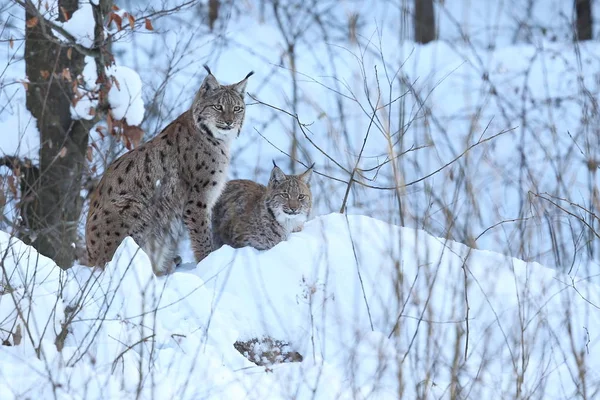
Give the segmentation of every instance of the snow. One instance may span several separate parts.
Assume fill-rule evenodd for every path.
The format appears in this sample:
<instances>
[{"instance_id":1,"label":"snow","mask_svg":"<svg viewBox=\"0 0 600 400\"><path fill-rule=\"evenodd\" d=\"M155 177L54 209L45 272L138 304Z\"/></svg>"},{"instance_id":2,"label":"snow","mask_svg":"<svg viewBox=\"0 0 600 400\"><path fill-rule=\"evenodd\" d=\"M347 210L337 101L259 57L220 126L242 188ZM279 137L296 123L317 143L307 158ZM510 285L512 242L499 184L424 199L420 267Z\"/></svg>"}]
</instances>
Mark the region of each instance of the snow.
<instances>
[{"instance_id":1,"label":"snow","mask_svg":"<svg viewBox=\"0 0 600 400\"><path fill-rule=\"evenodd\" d=\"M84 1L80 3L79 8L72 14L70 19L62 24L62 27L76 39L77 43L85 47L91 48L94 44L94 29L95 27L92 7L89 1ZM55 33L60 37L60 35L56 31Z\"/></svg>"},{"instance_id":2,"label":"snow","mask_svg":"<svg viewBox=\"0 0 600 400\"><path fill-rule=\"evenodd\" d=\"M113 82L108 95L108 99L111 106L113 117L117 120L125 119L127 123L131 126L139 125L142 121L144 116L144 103L142 97L142 82L138 74L133 69L123 66L113 66L107 69L108 78L113 77L116 82Z\"/></svg>"},{"instance_id":3,"label":"snow","mask_svg":"<svg viewBox=\"0 0 600 400\"><path fill-rule=\"evenodd\" d=\"M25 334L18 346L0 346L0 387L6 398L53 398L53 386L61 398L131 398L141 389L141 398L208 398L285 399L293 393L297 399L366 398L397 399L401 383L404 398L414 398L424 389L436 398L448 396L454 373L461 389L479 398L512 398L518 374L523 373L522 393L550 399L572 397L577 389L569 374L577 372L576 355L583 361L591 389L600 378L600 342L596 334L600 328L600 289L585 279L563 275L551 269L440 239L419 230L401 228L365 216L332 214L310 220L303 230L268 251L224 246L197 265L186 263L170 276L154 278L148 258L130 238L125 239L103 273L78 265L65 273L23 243L2 233L0 248L6 270L1 276L15 290L0 297L0 330L3 341L16 324L27 327L14 311L15 298L35 329L30 340ZM304 361L258 367L235 350L233 343L263 337L289 342L289 348L302 354ZM66 315L77 308L61 353L53 344ZM41 344L41 357L37 359L35 349ZM467 355L464 359L468 320ZM32 274L37 259L37 274Z\"/></svg>"},{"instance_id":4,"label":"snow","mask_svg":"<svg viewBox=\"0 0 600 400\"><path fill-rule=\"evenodd\" d=\"M39 160L39 132L37 128L37 121L25 107L24 104L15 104L12 110L0 113L0 132L11 133L13 135L5 134L0 134L0 156L8 155L13 156L26 157L35 160Z\"/></svg>"}]
</instances>

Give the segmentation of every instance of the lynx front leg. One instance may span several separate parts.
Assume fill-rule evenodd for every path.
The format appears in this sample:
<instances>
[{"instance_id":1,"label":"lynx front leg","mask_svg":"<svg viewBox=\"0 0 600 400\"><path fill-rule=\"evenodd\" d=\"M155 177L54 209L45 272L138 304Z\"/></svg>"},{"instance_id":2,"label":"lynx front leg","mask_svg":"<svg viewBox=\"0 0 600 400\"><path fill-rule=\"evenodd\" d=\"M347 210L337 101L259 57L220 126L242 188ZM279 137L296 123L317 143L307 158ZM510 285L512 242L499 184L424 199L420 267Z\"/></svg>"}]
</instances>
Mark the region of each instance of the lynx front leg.
<instances>
[{"instance_id":1,"label":"lynx front leg","mask_svg":"<svg viewBox=\"0 0 600 400\"><path fill-rule=\"evenodd\" d=\"M197 263L205 258L212 250L212 239L210 221L210 213L206 204L201 201L189 201L184 212L184 221L186 226L189 231L190 240Z\"/></svg>"}]
</instances>

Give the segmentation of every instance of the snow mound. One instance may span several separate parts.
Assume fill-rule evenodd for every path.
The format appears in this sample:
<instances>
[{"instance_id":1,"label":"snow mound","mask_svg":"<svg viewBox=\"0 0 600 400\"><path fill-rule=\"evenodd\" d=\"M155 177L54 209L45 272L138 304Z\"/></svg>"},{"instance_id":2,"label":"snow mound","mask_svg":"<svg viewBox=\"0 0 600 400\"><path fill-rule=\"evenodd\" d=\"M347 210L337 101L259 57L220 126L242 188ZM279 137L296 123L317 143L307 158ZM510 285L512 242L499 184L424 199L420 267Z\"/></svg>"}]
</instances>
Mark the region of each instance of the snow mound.
<instances>
[{"instance_id":1,"label":"snow mound","mask_svg":"<svg viewBox=\"0 0 600 400\"><path fill-rule=\"evenodd\" d=\"M144 103L142 97L142 82L137 72L127 67L121 66L113 66L107 69L107 76L114 80L108 94L108 98L114 119L118 120L125 119L130 126L134 126L138 125L142 122L144 115Z\"/></svg>"},{"instance_id":2,"label":"snow mound","mask_svg":"<svg viewBox=\"0 0 600 400\"><path fill-rule=\"evenodd\" d=\"M64 273L41 255L32 278L37 252L5 234L0 235L0 251L3 256L2 282L10 282L11 291L0 292L0 339L6 344L15 344L12 332L21 315L35 314L35 326L50 320L30 338L23 334L19 345L0 346L0 390L10 398L44 398L128 399L140 394L140 398L288 399L415 398L428 392L434 398L444 398L453 393L460 398L513 398L518 383L521 397L568 398L579 392L582 383L572 378L582 366L589 386L597 385L600 378L600 349L597 333L600 329L600 290L585 280L564 276L541 266L435 238L422 231L394 226L368 217L333 214L311 220L302 231L268 251L223 247L198 264L184 264L173 275L157 278L152 274L148 258L130 237L125 239L103 273L79 265ZM238 342L256 343L256 339L266 342L281 342L302 361L263 366L252 363L233 346ZM25 301L14 307L15 294ZM271 351L258 345L252 352Z\"/></svg>"},{"instance_id":3,"label":"snow mound","mask_svg":"<svg viewBox=\"0 0 600 400\"><path fill-rule=\"evenodd\" d=\"M93 10L90 2L81 2L80 6L72 15L70 19L62 24L63 28L76 39L77 43L85 47L90 48L94 45L94 28L95 30L94 21ZM61 34L55 33L59 36Z\"/></svg>"}]
</instances>

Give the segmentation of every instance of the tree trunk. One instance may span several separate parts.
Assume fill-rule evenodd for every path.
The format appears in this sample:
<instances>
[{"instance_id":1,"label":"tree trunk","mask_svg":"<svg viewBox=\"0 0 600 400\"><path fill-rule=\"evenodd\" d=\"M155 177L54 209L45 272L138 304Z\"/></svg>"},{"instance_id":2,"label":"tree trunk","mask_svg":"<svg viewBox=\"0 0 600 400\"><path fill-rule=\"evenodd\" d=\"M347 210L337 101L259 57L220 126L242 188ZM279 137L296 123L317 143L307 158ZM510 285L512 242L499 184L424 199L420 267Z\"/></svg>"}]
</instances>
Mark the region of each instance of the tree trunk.
<instances>
[{"instance_id":1,"label":"tree trunk","mask_svg":"<svg viewBox=\"0 0 600 400\"><path fill-rule=\"evenodd\" d=\"M33 184L30 213L23 217L26 228L25 238L42 254L52 258L62 269L71 267L75 258L75 244L77 240L78 223L82 208L80 193L88 139L88 129L82 121L71 119L70 108L74 94L74 80L83 71L85 56L65 45L58 44L45 37L40 21L36 24L31 10L26 9L26 22L27 20L25 50L26 72L29 79L29 85L26 97L27 108L37 120L37 125L40 135L40 153L39 178ZM71 17L78 7L78 0L59 0L60 20ZM51 35L50 29L46 29L46 35Z\"/></svg>"},{"instance_id":2,"label":"tree trunk","mask_svg":"<svg viewBox=\"0 0 600 400\"><path fill-rule=\"evenodd\" d=\"M577 35L575 40L592 40L592 28L593 24L592 19L591 0L575 0L576 22L576 31Z\"/></svg>"},{"instance_id":3,"label":"tree trunk","mask_svg":"<svg viewBox=\"0 0 600 400\"><path fill-rule=\"evenodd\" d=\"M436 32L433 0L415 0L415 14L414 19L415 41L423 44L428 43L436 39Z\"/></svg>"}]
</instances>

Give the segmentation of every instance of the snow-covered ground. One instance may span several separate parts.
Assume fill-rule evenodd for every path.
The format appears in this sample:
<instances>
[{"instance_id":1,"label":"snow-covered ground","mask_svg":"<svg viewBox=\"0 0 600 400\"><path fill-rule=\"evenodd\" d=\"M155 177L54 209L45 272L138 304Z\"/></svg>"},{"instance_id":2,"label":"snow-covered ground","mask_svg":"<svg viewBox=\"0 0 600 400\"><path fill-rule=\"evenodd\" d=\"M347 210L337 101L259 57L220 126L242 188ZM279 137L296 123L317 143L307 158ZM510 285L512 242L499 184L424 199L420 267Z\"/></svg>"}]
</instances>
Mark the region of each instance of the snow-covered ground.
<instances>
[{"instance_id":1,"label":"snow-covered ground","mask_svg":"<svg viewBox=\"0 0 600 400\"><path fill-rule=\"evenodd\" d=\"M116 65L109 72L125 82L111 91L116 118L126 116L131 126L141 122L148 140L189 106L205 72L201 65L207 63L223 83L232 83L255 70L247 90L261 101L298 115L311 141L335 160L337 165L312 146L289 116L248 98L245 127L234 147L230 177L267 181L271 158L287 169L302 167L281 153L291 153L294 136L298 139L296 158L307 165L315 161L314 207L317 215L340 210L350 172L356 166L365 170L363 184L388 188L415 181L439 169L480 139L510 130L494 140L472 149L454 164L431 177L400 190L378 190L354 184L346 205L351 213L368 215L396 224L401 224L486 249L592 276L600 271L587 269L600 248L586 226L532 193L550 193L593 210L600 176L587 167L600 157L596 128L599 123L595 106L600 92L600 46L594 41L572 45L573 2L554 0L475 1L453 0L435 3L439 40L423 46L412 42L411 1L346 1L333 8L328 1L317 2L315 9L298 7L278 28L269 1L263 8L253 2L224 4L213 32L204 21L206 2L201 1L153 20L154 30L131 33L128 27L113 43ZM0 65L8 66L0 74L0 155L16 153L36 160L39 146L35 121L25 107L23 24L16 18L22 10L17 4L6 3L2 21L8 21L2 37L6 44L0 48ZM119 15L129 12L139 18L182 3L174 0L117 1ZM66 26L84 45L89 42L89 5L82 0L83 7ZM121 150L101 141L93 128L91 141L100 151L93 151L93 176L101 175L107 152L113 158ZM376 103L380 89L379 107L404 94L379 111L360 162L356 160L372 119L369 102ZM296 34L295 55L296 78L294 82L286 39ZM88 119L91 102L84 97L72 113ZM594 35L600 34L600 3L594 2ZM379 169L377 163L417 147ZM56 1L50 1L48 15L57 15ZM13 203L9 203L4 214L11 220ZM88 87L94 86L94 76L84 76ZM89 59L84 74L94 74ZM355 31L348 28L358 15ZM0 175L10 174L2 166ZM390 154L389 141L395 144Z\"/></svg>"},{"instance_id":2,"label":"snow-covered ground","mask_svg":"<svg viewBox=\"0 0 600 400\"><path fill-rule=\"evenodd\" d=\"M279 29L270 8L257 7L255 2L227 2L212 33L203 19L203 1L153 21L154 31L126 32L113 43L116 65L107 72L118 80L109 95L114 116L142 126L148 140L188 107L205 73L202 64L207 63L222 83L236 82L254 69L248 87L247 109L245 126L234 147L230 177L266 182L273 158L288 171L294 164L282 152L290 152L296 135L298 160L317 164L313 190L315 217L304 230L267 252L223 247L198 265L185 263L172 276L157 279L152 275L147 256L128 238L102 275L79 265L65 273L37 252L0 231L0 349L0 398L118 399L143 398L219 399L336 398L417 398L546 399L589 398L600 395L600 266L597 261L600 242L581 223L532 194L547 192L596 210L600 176L589 162L600 159L597 104L600 91L600 45L595 41L572 45L573 2L558 0L449 0L435 3L440 40L423 46L411 41L411 1L345 1L330 9L327 1L316 2L316 9L297 8ZM0 124L0 154L38 159L39 137L35 120L27 110L22 11L15 3L0 0ZM259 367L245 359L232 344L265 337L283 341L303 356L303 362ZM479 139L507 130L502 136L472 149L442 172L398 191L353 186L347 203L349 213L372 216L329 214L340 209L347 184L326 177L346 180L354 167L365 169L363 183L381 188L414 181L445 165ZM138 18L181 3L174 0L127 0L115 3ZM83 45L90 45L90 7L82 0L83 8L65 27ZM100 175L107 152L113 157L125 148L114 149L92 129L93 163ZM94 90L96 69L92 59L86 59L83 90ZM294 82L285 35L297 34ZM71 111L86 119L95 102L85 97ZM260 101L297 114L307 134L306 139L293 119ZM379 169L373 169L380 161L417 147ZM432 235L456 239L488 251L476 250ZM9 200L3 215L12 220L15 202ZM546 266L505 257L499 252L541 262ZM380 106L373 127L369 101ZM191 260L188 243L181 243L185 262ZM49 1L49 15L57 15L56 1ZM598 223L591 215L581 214L594 227ZM363 158L356 161L368 131ZM596 16L594 36L600 35L600 22ZM594 2L594 16L600 15L600 2ZM325 157L308 139L339 163ZM11 173L0 166L0 179Z\"/></svg>"},{"instance_id":3,"label":"snow-covered ground","mask_svg":"<svg viewBox=\"0 0 600 400\"><path fill-rule=\"evenodd\" d=\"M600 390L600 289L584 279L573 280L539 264L520 261L433 237L422 231L394 226L368 217L331 214L311 220L303 230L265 253L249 248L234 250L226 245L198 264L184 264L171 276L154 278L147 257L129 237L124 241L103 274L78 265L66 273L28 247L2 233L0 247L3 260L3 290L0 299L0 331L10 344L14 340L6 334L21 327L20 346L0 346L0 391L3 399L130 399L140 393L140 398L181 399L347 399L451 398L511 399L515 398L564 399ZM302 362L258 367L234 349L234 342L266 337L287 342L304 357ZM62 353L56 350L55 342L65 315L72 315Z\"/></svg>"}]
</instances>

